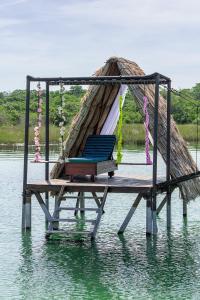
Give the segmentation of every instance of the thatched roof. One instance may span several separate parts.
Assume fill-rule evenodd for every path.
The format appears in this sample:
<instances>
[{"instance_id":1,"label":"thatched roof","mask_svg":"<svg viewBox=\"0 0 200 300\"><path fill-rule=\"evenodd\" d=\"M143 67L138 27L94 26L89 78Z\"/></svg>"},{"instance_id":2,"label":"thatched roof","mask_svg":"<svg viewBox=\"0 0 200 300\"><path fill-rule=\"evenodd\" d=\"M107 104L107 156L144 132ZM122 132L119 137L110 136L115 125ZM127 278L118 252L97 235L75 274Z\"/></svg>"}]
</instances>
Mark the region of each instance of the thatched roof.
<instances>
[{"instance_id":1,"label":"thatched roof","mask_svg":"<svg viewBox=\"0 0 200 300\"><path fill-rule=\"evenodd\" d=\"M65 145L65 157L72 157L80 154L87 138L91 134L99 134L108 116L117 94L119 90L119 85L102 86L90 86L87 92L83 98L80 110L74 119ZM171 174L172 178L176 178L180 176L196 172L196 165L189 152L186 144L179 132L174 120L171 117ZM95 76L124 75L140 76L145 74L141 68L134 62L122 58L112 57L106 63L103 67L96 71ZM158 149L164 161L166 161L166 100L160 95L159 104L159 117L158 140ZM179 184L182 197L187 200L195 199L200 193L200 182L198 178ZM154 105L154 86L149 85L145 87L145 94L148 98L149 103L148 107L150 119L149 131L153 137ZM136 99L136 103L141 114L143 115L143 107L144 85L130 85L129 90ZM63 167L62 165L56 164L53 168L51 175L52 178L57 178L61 176Z\"/></svg>"}]
</instances>

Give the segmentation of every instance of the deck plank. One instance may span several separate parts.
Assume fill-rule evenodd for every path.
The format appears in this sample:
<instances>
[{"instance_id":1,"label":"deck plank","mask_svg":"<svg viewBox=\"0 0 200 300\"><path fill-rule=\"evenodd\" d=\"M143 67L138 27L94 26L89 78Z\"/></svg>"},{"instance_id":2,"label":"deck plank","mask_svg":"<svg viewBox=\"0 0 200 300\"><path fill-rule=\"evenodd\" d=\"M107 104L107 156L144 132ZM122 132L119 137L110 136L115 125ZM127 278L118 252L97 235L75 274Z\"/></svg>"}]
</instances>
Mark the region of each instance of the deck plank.
<instances>
[{"instance_id":1,"label":"deck plank","mask_svg":"<svg viewBox=\"0 0 200 300\"><path fill-rule=\"evenodd\" d=\"M144 177L140 176L131 176L127 177L121 176L115 176L111 178L105 175L101 175L96 178L95 182L90 181L89 177L83 176L85 177L80 177L71 182L65 179L52 179L47 181L31 182L27 184L27 189L33 191L31 192L37 191L41 192L52 191L59 191L61 186L65 186L66 191L73 192L81 192L79 191L88 192L104 192L105 187L109 187L109 193L134 193L143 192L145 193L151 191L153 186L151 178ZM165 181L161 177L158 181L159 183Z\"/></svg>"}]
</instances>

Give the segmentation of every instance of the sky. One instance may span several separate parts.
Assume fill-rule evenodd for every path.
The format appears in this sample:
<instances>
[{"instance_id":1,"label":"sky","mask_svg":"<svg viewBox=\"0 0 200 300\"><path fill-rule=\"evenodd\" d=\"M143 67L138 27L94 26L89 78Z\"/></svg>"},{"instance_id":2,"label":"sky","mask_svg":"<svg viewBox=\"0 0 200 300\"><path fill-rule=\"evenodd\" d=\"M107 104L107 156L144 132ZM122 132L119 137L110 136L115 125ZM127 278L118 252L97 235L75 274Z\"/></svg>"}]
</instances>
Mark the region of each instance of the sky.
<instances>
[{"instance_id":1,"label":"sky","mask_svg":"<svg viewBox=\"0 0 200 300\"><path fill-rule=\"evenodd\" d=\"M56 76L89 76L94 74L95 70L102 66L109 57L114 56L122 57L135 61L147 74L158 72L172 78L172 84L174 88L190 88L200 81L200 0L170 0L166 1L158 0L0 0L0 91L10 91L14 89L24 89L26 75L55 77Z\"/></svg>"}]
</instances>

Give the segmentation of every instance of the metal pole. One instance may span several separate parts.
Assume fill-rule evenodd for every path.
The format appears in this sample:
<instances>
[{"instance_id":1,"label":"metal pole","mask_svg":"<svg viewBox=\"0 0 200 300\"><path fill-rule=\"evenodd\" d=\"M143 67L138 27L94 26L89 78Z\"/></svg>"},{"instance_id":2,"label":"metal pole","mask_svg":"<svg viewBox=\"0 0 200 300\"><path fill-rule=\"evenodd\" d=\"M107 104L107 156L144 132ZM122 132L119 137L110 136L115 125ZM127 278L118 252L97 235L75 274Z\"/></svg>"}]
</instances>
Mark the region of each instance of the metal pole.
<instances>
[{"instance_id":1,"label":"metal pole","mask_svg":"<svg viewBox=\"0 0 200 300\"><path fill-rule=\"evenodd\" d=\"M152 211L153 217L152 215L153 223L153 233L156 234L157 232L156 212L156 207L157 193L156 189L157 179L157 156L158 128L158 117L159 97L159 88L160 76L158 73L156 76L155 94L154 113L154 120L153 139L153 144L154 142L153 149L153 196L152 207Z\"/></svg>"},{"instance_id":2,"label":"metal pole","mask_svg":"<svg viewBox=\"0 0 200 300\"><path fill-rule=\"evenodd\" d=\"M45 128L45 159L47 162L45 165L45 180L49 180L49 82L46 82L46 111ZM47 209L49 210L49 194L47 191L45 194L45 201ZM48 221L46 217L45 218L46 227L48 227Z\"/></svg>"},{"instance_id":3,"label":"metal pole","mask_svg":"<svg viewBox=\"0 0 200 300\"><path fill-rule=\"evenodd\" d=\"M28 166L28 152L29 134L29 116L30 98L30 79L28 75L26 78L26 100L25 117L25 121L24 140L24 160L23 179L23 194L22 213L22 229L25 229L26 227L26 215L25 207L26 203L26 190L27 184Z\"/></svg>"},{"instance_id":4,"label":"metal pole","mask_svg":"<svg viewBox=\"0 0 200 300\"><path fill-rule=\"evenodd\" d=\"M170 133L171 127L171 82L170 79L167 85L167 137L166 141L167 141L166 145L167 149L166 162L166 179L168 184L167 191L167 228L170 228L171 226L171 188L169 184L170 178L171 156L170 158L171 140L171 131Z\"/></svg>"}]
</instances>

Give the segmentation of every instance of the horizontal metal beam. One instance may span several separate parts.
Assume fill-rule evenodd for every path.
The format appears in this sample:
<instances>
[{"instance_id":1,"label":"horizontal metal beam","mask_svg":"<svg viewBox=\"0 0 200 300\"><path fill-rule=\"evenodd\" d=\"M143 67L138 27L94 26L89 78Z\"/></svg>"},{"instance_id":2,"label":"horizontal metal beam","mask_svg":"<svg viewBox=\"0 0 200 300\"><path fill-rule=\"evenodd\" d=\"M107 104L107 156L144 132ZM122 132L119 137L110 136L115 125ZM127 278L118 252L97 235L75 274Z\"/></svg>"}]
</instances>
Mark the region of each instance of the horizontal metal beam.
<instances>
[{"instance_id":1,"label":"horizontal metal beam","mask_svg":"<svg viewBox=\"0 0 200 300\"><path fill-rule=\"evenodd\" d=\"M178 183L179 183L189 180L199 177L200 177L200 171L197 172L181 176L177 178L173 179L172 179L169 181L162 182L158 184L157 185L157 190L161 190L164 189L164 190L169 186L174 187L172 186L176 187Z\"/></svg>"},{"instance_id":2,"label":"horizontal metal beam","mask_svg":"<svg viewBox=\"0 0 200 300\"><path fill-rule=\"evenodd\" d=\"M153 73L155 74L140 76L106 76L78 77L33 77L28 75L27 78L29 81L36 82L48 82L49 85L59 85L61 81L63 83L66 85L97 85L118 84L154 84L156 81L156 74L158 73ZM162 84L167 84L170 79L160 74L160 79L159 83Z\"/></svg>"}]
</instances>

